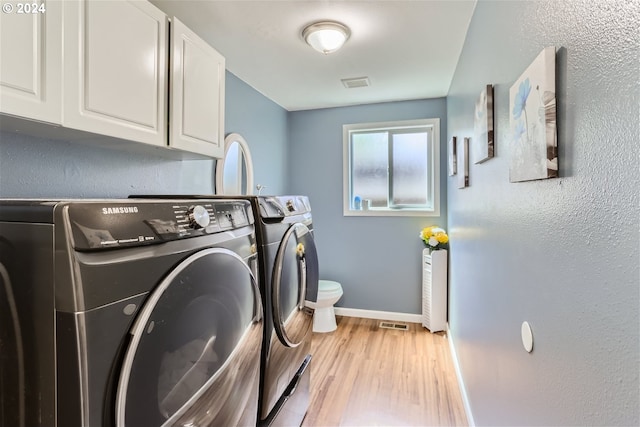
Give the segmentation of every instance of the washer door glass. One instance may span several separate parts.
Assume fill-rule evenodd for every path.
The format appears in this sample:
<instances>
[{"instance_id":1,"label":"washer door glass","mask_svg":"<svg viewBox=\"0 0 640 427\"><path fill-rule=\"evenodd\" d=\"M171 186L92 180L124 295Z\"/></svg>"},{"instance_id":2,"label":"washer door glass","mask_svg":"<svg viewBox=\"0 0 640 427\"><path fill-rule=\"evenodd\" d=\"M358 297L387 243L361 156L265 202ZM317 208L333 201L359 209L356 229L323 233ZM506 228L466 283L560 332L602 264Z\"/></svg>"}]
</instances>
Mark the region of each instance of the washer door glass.
<instances>
[{"instance_id":1,"label":"washer door glass","mask_svg":"<svg viewBox=\"0 0 640 427\"><path fill-rule=\"evenodd\" d=\"M126 352L117 392L116 415L117 426L156 426L195 421L201 425L205 420L216 423L233 422L233 417L216 418L218 412L232 409L238 413L238 397L231 388L241 390L249 387L234 377L247 356L241 353L256 346L260 349L262 332L260 295L254 277L246 263L236 253L220 248L211 248L193 254L174 269L146 300L132 328L130 342ZM183 419L205 396L208 402L204 410L195 413L196 419ZM225 408L220 406L227 400L237 400L227 404Z\"/></svg>"},{"instance_id":2,"label":"washer door glass","mask_svg":"<svg viewBox=\"0 0 640 427\"><path fill-rule=\"evenodd\" d=\"M316 249L312 233L307 226L301 223L295 223L286 232L281 242L276 256L272 278L272 300L274 329L281 342L288 347L297 347L311 330L313 310L306 305L306 301L317 302L318 280L318 262Z\"/></svg>"}]
</instances>

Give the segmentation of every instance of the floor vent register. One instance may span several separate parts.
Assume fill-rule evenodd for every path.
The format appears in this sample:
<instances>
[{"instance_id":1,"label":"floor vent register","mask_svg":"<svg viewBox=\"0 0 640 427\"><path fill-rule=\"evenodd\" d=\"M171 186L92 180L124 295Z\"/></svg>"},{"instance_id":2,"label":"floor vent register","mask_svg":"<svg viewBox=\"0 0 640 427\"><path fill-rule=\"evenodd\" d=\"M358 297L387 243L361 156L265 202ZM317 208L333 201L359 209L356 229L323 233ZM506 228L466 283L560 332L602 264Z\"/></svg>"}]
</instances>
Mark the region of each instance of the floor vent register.
<instances>
[{"instance_id":1,"label":"floor vent register","mask_svg":"<svg viewBox=\"0 0 640 427\"><path fill-rule=\"evenodd\" d=\"M405 331L409 329L407 324L398 323L386 322L380 322L379 327L381 328L390 329L401 330Z\"/></svg>"}]
</instances>

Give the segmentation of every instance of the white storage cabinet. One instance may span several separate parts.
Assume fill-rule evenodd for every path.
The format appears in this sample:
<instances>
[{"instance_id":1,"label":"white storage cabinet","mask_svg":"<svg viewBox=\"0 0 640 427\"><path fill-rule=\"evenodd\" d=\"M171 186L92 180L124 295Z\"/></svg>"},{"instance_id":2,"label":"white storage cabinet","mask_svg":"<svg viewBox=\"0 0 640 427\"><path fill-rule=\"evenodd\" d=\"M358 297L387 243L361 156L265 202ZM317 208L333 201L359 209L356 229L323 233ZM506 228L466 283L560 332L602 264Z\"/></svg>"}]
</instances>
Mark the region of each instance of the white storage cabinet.
<instances>
[{"instance_id":1,"label":"white storage cabinet","mask_svg":"<svg viewBox=\"0 0 640 427\"><path fill-rule=\"evenodd\" d=\"M62 67L62 3L57 1L36 2L38 8L32 11L33 3L3 2L3 6L13 8L0 13L0 113L61 125L62 117L62 100L61 89ZM25 8L29 8L30 13L26 13Z\"/></svg>"},{"instance_id":2,"label":"white storage cabinet","mask_svg":"<svg viewBox=\"0 0 640 427\"><path fill-rule=\"evenodd\" d=\"M72 1L64 3L64 46L65 50L64 75L64 107L63 126L104 135L161 146L167 146L167 110L166 105L168 82L168 17L147 1Z\"/></svg>"},{"instance_id":3,"label":"white storage cabinet","mask_svg":"<svg viewBox=\"0 0 640 427\"><path fill-rule=\"evenodd\" d=\"M170 94L170 147L218 158L224 157L224 130L225 70L225 58L176 18L171 19L171 65Z\"/></svg>"},{"instance_id":4,"label":"white storage cabinet","mask_svg":"<svg viewBox=\"0 0 640 427\"><path fill-rule=\"evenodd\" d=\"M1 58L0 63L0 114L62 125L62 129L72 129L158 147L174 148L180 153L194 153L198 159L202 156L220 158L224 157L225 58L174 17L170 23L166 14L148 1L132 0L77 0L73 1L44 1L43 13L0 13ZM64 133L67 138L73 140L74 134ZM26 133L34 132L27 124ZM88 136L78 133L82 139ZM169 41L170 25L172 37Z\"/></svg>"},{"instance_id":5,"label":"white storage cabinet","mask_svg":"<svg viewBox=\"0 0 640 427\"><path fill-rule=\"evenodd\" d=\"M224 157L224 118L225 58L176 18L170 19L159 9L147 1L116 0L106 1L85 0L65 3L65 53L65 87L66 92L63 125L73 128L180 150L215 158ZM171 43L168 39L170 25Z\"/></svg>"},{"instance_id":6,"label":"white storage cabinet","mask_svg":"<svg viewBox=\"0 0 640 427\"><path fill-rule=\"evenodd\" d=\"M434 332L442 331L446 329L447 306L447 250L442 249L430 252L426 247L423 251L422 261L423 267L422 300L422 325L433 333Z\"/></svg>"}]
</instances>

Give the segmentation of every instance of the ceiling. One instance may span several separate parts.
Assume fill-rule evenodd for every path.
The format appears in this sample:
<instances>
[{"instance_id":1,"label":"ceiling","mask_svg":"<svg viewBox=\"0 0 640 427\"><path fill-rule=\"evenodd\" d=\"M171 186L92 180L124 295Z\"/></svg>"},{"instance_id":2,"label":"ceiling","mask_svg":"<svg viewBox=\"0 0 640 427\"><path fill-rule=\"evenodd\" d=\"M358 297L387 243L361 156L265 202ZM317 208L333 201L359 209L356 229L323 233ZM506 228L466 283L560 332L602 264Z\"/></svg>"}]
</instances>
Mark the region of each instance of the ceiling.
<instances>
[{"instance_id":1,"label":"ceiling","mask_svg":"<svg viewBox=\"0 0 640 427\"><path fill-rule=\"evenodd\" d=\"M224 56L228 70L249 85L288 111L302 110L403 100L443 97L447 95L477 0L375 0L371 1L287 0L227 0L150 0L170 17L177 17ZM350 28L351 36L342 49L329 55L323 55L306 44L301 35L303 27L320 20L336 20ZM368 77L370 86L347 89L340 79Z\"/></svg>"}]
</instances>

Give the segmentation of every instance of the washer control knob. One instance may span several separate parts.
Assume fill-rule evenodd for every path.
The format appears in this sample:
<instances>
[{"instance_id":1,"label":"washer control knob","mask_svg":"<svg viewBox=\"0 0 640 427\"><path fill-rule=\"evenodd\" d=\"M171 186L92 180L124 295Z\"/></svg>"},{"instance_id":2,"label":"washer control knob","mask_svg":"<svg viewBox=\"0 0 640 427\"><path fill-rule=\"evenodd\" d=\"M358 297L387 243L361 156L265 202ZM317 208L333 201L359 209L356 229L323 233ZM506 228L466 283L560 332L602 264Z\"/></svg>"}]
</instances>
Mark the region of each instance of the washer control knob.
<instances>
[{"instance_id":1,"label":"washer control knob","mask_svg":"<svg viewBox=\"0 0 640 427\"><path fill-rule=\"evenodd\" d=\"M293 212L295 211L295 207L293 202L294 201L290 199L286 202L286 206L289 212Z\"/></svg>"},{"instance_id":2,"label":"washer control knob","mask_svg":"<svg viewBox=\"0 0 640 427\"><path fill-rule=\"evenodd\" d=\"M198 205L189 207L187 214L188 219L190 228L195 229L203 228L208 226L210 222L210 217L208 212L206 208L200 205Z\"/></svg>"}]
</instances>

